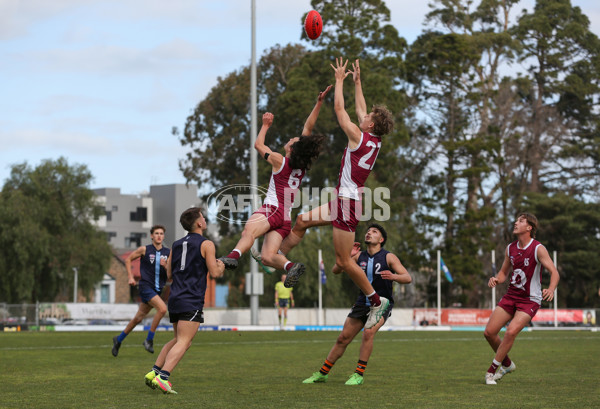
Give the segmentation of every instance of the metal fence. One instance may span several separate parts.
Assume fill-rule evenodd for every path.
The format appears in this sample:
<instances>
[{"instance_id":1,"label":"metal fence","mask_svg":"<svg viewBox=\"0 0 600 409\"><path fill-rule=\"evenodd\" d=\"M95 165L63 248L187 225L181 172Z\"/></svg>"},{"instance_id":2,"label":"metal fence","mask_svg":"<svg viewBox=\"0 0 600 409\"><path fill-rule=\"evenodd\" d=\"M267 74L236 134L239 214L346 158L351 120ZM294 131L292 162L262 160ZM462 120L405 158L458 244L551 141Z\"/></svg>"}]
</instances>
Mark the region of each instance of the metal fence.
<instances>
[{"instance_id":1,"label":"metal fence","mask_svg":"<svg viewBox=\"0 0 600 409\"><path fill-rule=\"evenodd\" d=\"M54 325L40 321L39 304L12 304L0 303L0 330L13 330L17 331L30 329L38 329L40 325Z\"/></svg>"}]
</instances>

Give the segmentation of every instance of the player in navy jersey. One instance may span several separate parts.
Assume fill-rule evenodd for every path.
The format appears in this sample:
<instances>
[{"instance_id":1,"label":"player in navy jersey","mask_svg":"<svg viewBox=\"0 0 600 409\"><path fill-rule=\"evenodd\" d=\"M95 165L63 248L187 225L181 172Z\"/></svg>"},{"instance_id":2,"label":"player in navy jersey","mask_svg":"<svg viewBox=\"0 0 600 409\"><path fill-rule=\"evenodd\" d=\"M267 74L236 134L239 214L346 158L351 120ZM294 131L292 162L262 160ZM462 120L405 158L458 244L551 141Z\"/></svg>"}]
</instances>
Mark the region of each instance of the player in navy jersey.
<instances>
[{"instance_id":1,"label":"player in navy jersey","mask_svg":"<svg viewBox=\"0 0 600 409\"><path fill-rule=\"evenodd\" d=\"M492 348L496 353L491 365L485 375L485 384L494 384L506 374L515 370L517 365L508 358L508 353L512 347L516 337L523 328L528 325L537 312L543 300L552 301L554 297L554 292L560 279L559 274L547 250L535 237L537 230L537 219L534 215L527 213L522 213L517 218L514 225L513 234L518 238L507 246L504 261L500 270L496 276L489 279L488 286L493 287L506 281L512 268L510 282L507 292L500 301L490 317L484 332L485 337ZM551 274L549 287L542 290L541 279L542 267L546 268ZM499 331L510 321L502 340L499 336Z\"/></svg>"},{"instance_id":2,"label":"player in navy jersey","mask_svg":"<svg viewBox=\"0 0 600 409\"><path fill-rule=\"evenodd\" d=\"M289 272L304 272L305 266L300 263L293 263L284 256L278 253L281 243L289 233L291 229L291 209L293 202L306 171L310 168L312 161L319 156L324 135L312 134L324 99L331 88L331 84L323 91L319 93L316 103L306 121L300 138L294 137L284 146L285 156L271 150L265 143L266 134L274 119L273 113L266 112L262 118L263 123L254 145L259 154L273 167L268 190L263 206L252 214L245 226L240 239L233 250L226 256L220 258L228 269L233 269L237 267L239 258L252 247L255 240L264 235L264 240L260 256L256 254L252 255L259 263Z\"/></svg>"},{"instance_id":3,"label":"player in navy jersey","mask_svg":"<svg viewBox=\"0 0 600 409\"><path fill-rule=\"evenodd\" d=\"M167 276L173 280L168 305L170 320L173 324L174 338L164 345L151 371L145 375L145 381L148 386L154 389L158 388L165 393L176 394L169 380L170 374L185 354L197 332L200 324L204 322L203 310L207 281L207 274L214 278L222 277L225 265L215 258L215 247L213 242L207 239L202 235L207 226L200 208L194 207L186 210L180 215L180 222L183 228L188 231L187 235L173 243L172 250L167 263Z\"/></svg>"},{"instance_id":4,"label":"player in navy jersey","mask_svg":"<svg viewBox=\"0 0 600 409\"><path fill-rule=\"evenodd\" d=\"M150 353L154 353L153 342L156 329L167 311L165 301L168 297L168 287L165 288L167 275L166 270L167 259L170 253L169 249L163 246L165 227L160 225L155 225L150 229L152 244L139 247L126 258L125 264L128 275L129 285L134 286L136 282L131 269L131 261L140 258L140 272L139 291L142 301L136 314L120 335L113 337L112 355L117 357L121 344L125 338L146 316L155 307L156 312L146 338L143 343L144 348Z\"/></svg>"},{"instance_id":5,"label":"player in navy jersey","mask_svg":"<svg viewBox=\"0 0 600 409\"><path fill-rule=\"evenodd\" d=\"M331 65L335 73L335 87L334 108L339 124L349 140L343 155L336 188L337 197L330 202L297 217L292 231L282 243L281 252L286 254L301 241L307 229L311 227L332 224L333 228L333 240L336 256L336 264L341 267L371 301L371 312L365 327L371 328L381 320L389 302L385 297L381 299L361 270L349 256L355 240L355 230L362 212L361 195L368 177L374 165L382 144L382 136L391 132L393 128L393 116L385 107L376 105L368 114L365 100L362 90L359 61L355 61L352 71L346 71L347 63L340 58L336 60L336 66ZM359 126L353 124L344 107L343 85L344 79L352 72L355 88L355 103ZM288 272L286 286L294 286L300 277L301 272Z\"/></svg>"},{"instance_id":6,"label":"player in navy jersey","mask_svg":"<svg viewBox=\"0 0 600 409\"><path fill-rule=\"evenodd\" d=\"M374 223L368 227L365 237L366 251L360 251L360 243L355 243L352 250L351 257L354 263L358 265L362 272L380 295L385 297L391 301L383 314L383 318L374 327L364 330L356 369L345 385L359 385L363 383L367 362L373 349L374 336L390 316L393 305L393 282L407 284L412 281L411 277L396 255L382 248L387 240L387 234L382 226ZM332 367L338 359L342 357L348 345L365 326L370 309L370 302L361 291L344 324L342 331L319 371L303 381L303 383L314 383L325 382ZM340 274L343 270L336 264L333 268L333 273Z\"/></svg>"}]
</instances>

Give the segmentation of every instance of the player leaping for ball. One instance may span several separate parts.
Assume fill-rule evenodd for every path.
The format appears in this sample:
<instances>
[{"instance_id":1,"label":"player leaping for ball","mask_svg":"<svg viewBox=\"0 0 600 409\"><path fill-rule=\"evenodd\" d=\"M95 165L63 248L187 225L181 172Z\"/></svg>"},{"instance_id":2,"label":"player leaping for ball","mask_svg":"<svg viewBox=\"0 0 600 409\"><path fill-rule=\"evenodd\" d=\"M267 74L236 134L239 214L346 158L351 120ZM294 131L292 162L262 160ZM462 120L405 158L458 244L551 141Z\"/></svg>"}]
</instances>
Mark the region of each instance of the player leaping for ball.
<instances>
[{"instance_id":1,"label":"player leaping for ball","mask_svg":"<svg viewBox=\"0 0 600 409\"><path fill-rule=\"evenodd\" d=\"M349 139L343 155L336 188L337 198L307 213L298 215L292 231L282 243L281 252L286 254L301 241L309 227L333 224L333 242L335 249L337 266L348 274L354 282L368 298L371 305L369 317L365 325L367 329L376 325L382 318L389 305L389 300L378 295L360 267L349 257L355 240L355 232L362 210L360 197L366 181L374 165L382 143L382 136L391 132L393 128L393 118L391 112L381 105L375 105L371 112L367 112L367 105L363 96L358 59L353 65L353 71L346 71L347 62L340 57L336 62L336 66L331 65L335 73L335 87L334 108L339 124ZM355 102L359 126L353 124L344 107L343 81L352 72L355 88ZM295 285L303 271L288 272L285 286L289 287Z\"/></svg>"},{"instance_id":2,"label":"player leaping for ball","mask_svg":"<svg viewBox=\"0 0 600 409\"><path fill-rule=\"evenodd\" d=\"M271 150L265 143L266 134L273 121L274 115L268 112L264 114L262 119L263 123L254 146L257 152L273 167L268 190L263 206L252 214L245 226L240 239L233 250L226 256L220 258L228 269L235 269L242 254L249 250L257 238L265 236L260 256L253 254L254 258L258 261L273 267L286 270L287 274L294 273L300 275L304 272L305 266L301 263L292 263L283 255L277 253L283 240L289 233L291 229L291 208L303 178L315 158L319 155L324 136L319 134L311 134L315 125L324 99L332 86L330 85L324 91L319 93L316 104L305 122L301 138L294 137L284 146L285 156Z\"/></svg>"}]
</instances>

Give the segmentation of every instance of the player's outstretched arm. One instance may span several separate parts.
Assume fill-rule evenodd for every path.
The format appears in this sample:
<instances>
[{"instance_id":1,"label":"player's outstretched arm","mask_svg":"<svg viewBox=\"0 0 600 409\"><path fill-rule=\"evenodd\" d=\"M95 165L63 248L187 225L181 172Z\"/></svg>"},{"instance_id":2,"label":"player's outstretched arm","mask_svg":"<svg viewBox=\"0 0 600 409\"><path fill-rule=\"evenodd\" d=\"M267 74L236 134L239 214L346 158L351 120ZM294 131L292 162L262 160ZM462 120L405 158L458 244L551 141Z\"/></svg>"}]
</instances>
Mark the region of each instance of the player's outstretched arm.
<instances>
[{"instance_id":1,"label":"player's outstretched arm","mask_svg":"<svg viewBox=\"0 0 600 409\"><path fill-rule=\"evenodd\" d=\"M266 159L268 163L272 165L274 171L277 171L281 166L283 162L283 157L280 153L272 151L269 147L265 145L265 140L266 134L268 130L272 124L274 119L274 115L270 112L266 112L262 118L262 125L258 135L257 136L254 146L260 156Z\"/></svg>"},{"instance_id":2,"label":"player's outstretched arm","mask_svg":"<svg viewBox=\"0 0 600 409\"><path fill-rule=\"evenodd\" d=\"M352 63L353 70L352 72L355 85L355 97L356 113L359 123L367 114L367 108L365 99L363 94L361 81L359 61L357 58L353 64Z\"/></svg>"},{"instance_id":3,"label":"player's outstretched arm","mask_svg":"<svg viewBox=\"0 0 600 409\"><path fill-rule=\"evenodd\" d=\"M140 246L129 255L125 260L125 265L128 276L128 281L129 285L134 285L136 284L131 267L131 265L132 261L145 255L146 246Z\"/></svg>"},{"instance_id":4,"label":"player's outstretched arm","mask_svg":"<svg viewBox=\"0 0 600 409\"><path fill-rule=\"evenodd\" d=\"M220 260L217 260L215 256L215 247L213 242L209 240L204 240L201 245L201 255L205 258L207 267L209 273L212 278L218 278L222 277L225 267L224 263Z\"/></svg>"},{"instance_id":5,"label":"player's outstretched arm","mask_svg":"<svg viewBox=\"0 0 600 409\"><path fill-rule=\"evenodd\" d=\"M316 123L322 105L325 97L328 93L332 87L330 84L325 90L319 93L316 103L308 117L306 121L301 135L306 136L311 135L313 129Z\"/></svg>"},{"instance_id":6,"label":"player's outstretched arm","mask_svg":"<svg viewBox=\"0 0 600 409\"><path fill-rule=\"evenodd\" d=\"M388 270L381 271L381 277L384 279L395 281L401 284L408 284L412 282L412 278L406 269L402 264L397 256L392 253L388 253L386 256L386 261L388 265L392 271Z\"/></svg>"},{"instance_id":7,"label":"player's outstretched arm","mask_svg":"<svg viewBox=\"0 0 600 409\"><path fill-rule=\"evenodd\" d=\"M548 301L552 301L554 297L554 292L557 286L560 279L560 276L546 248L542 245L538 247L538 259L544 268L546 268L551 273L550 283L548 288L542 290L542 299Z\"/></svg>"},{"instance_id":8,"label":"player's outstretched arm","mask_svg":"<svg viewBox=\"0 0 600 409\"><path fill-rule=\"evenodd\" d=\"M355 148L359 143L362 133L359 127L352 122L345 109L343 91L343 83L346 76L350 74L350 71L346 72L347 60L344 64L342 57L336 60L336 66L330 65L334 70L335 78L334 109L338 122L348 138L350 147Z\"/></svg>"}]
</instances>

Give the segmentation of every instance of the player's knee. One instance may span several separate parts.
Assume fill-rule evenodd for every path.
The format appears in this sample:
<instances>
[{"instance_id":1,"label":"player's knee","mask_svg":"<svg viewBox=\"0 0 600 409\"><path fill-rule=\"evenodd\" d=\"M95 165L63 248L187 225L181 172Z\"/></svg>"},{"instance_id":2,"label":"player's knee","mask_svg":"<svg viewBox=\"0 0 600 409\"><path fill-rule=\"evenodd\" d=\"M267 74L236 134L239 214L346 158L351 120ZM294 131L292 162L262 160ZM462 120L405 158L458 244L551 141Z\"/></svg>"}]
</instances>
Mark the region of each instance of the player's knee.
<instances>
[{"instance_id":1,"label":"player's knee","mask_svg":"<svg viewBox=\"0 0 600 409\"><path fill-rule=\"evenodd\" d=\"M485 338L489 340L493 338L496 334L493 334L490 330L486 328L483 334Z\"/></svg>"},{"instance_id":2,"label":"player's knee","mask_svg":"<svg viewBox=\"0 0 600 409\"><path fill-rule=\"evenodd\" d=\"M509 327L506 330L504 338L508 338L513 339L516 337L519 332L519 331Z\"/></svg>"},{"instance_id":3,"label":"player's knee","mask_svg":"<svg viewBox=\"0 0 600 409\"><path fill-rule=\"evenodd\" d=\"M300 214L296 217L296 218L293 230L297 231L301 230L305 230L307 229L309 225L309 221L306 215Z\"/></svg>"},{"instance_id":4,"label":"player's knee","mask_svg":"<svg viewBox=\"0 0 600 409\"><path fill-rule=\"evenodd\" d=\"M166 314L167 310L167 306L166 305L162 305L156 308L157 312L157 314L164 316Z\"/></svg>"},{"instance_id":5,"label":"player's knee","mask_svg":"<svg viewBox=\"0 0 600 409\"><path fill-rule=\"evenodd\" d=\"M261 257L262 263L268 266L272 266L273 262L274 262L274 258L273 254L267 253L261 253Z\"/></svg>"},{"instance_id":6,"label":"player's knee","mask_svg":"<svg viewBox=\"0 0 600 409\"><path fill-rule=\"evenodd\" d=\"M352 338L347 337L342 334L340 334L337 339L337 344L344 346L348 345L350 343L351 339Z\"/></svg>"},{"instance_id":7,"label":"player's knee","mask_svg":"<svg viewBox=\"0 0 600 409\"><path fill-rule=\"evenodd\" d=\"M242 232L242 237L249 240L254 241L256 238L254 234L250 231L246 229L245 228Z\"/></svg>"},{"instance_id":8,"label":"player's knee","mask_svg":"<svg viewBox=\"0 0 600 409\"><path fill-rule=\"evenodd\" d=\"M336 255L336 264L344 270L347 271L348 266L349 267L351 262L353 262L351 258L337 254Z\"/></svg>"}]
</instances>

